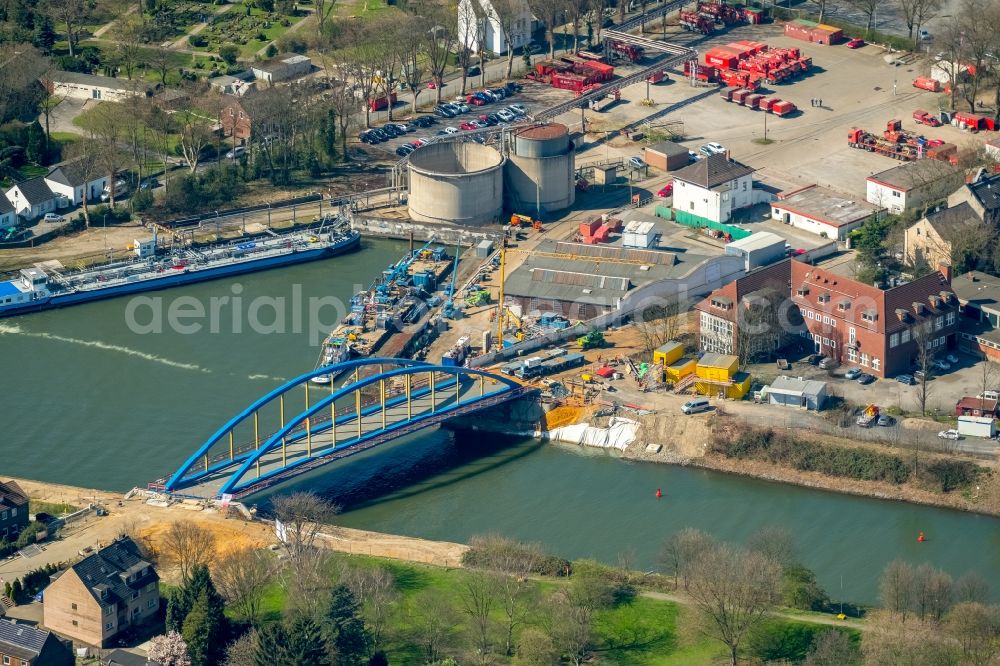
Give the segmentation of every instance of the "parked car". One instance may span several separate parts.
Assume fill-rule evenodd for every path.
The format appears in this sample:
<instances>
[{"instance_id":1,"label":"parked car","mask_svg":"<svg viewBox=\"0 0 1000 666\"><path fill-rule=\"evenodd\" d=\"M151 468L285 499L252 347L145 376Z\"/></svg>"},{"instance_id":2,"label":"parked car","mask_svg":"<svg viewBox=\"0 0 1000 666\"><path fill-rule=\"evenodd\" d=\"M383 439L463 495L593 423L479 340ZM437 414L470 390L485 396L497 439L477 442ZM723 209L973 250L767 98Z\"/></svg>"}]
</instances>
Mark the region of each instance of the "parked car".
<instances>
[{"instance_id":1,"label":"parked car","mask_svg":"<svg viewBox=\"0 0 1000 666\"><path fill-rule=\"evenodd\" d=\"M235 159L245 154L246 152L246 148L242 146L238 146L224 154L227 159Z\"/></svg>"},{"instance_id":2,"label":"parked car","mask_svg":"<svg viewBox=\"0 0 1000 666\"><path fill-rule=\"evenodd\" d=\"M467 102L475 106L483 106L487 103L482 99L484 98L473 95L468 95Z\"/></svg>"},{"instance_id":3,"label":"parked car","mask_svg":"<svg viewBox=\"0 0 1000 666\"><path fill-rule=\"evenodd\" d=\"M446 107L442 104L434 108L433 112L437 115L441 117L448 118L453 118L456 114L452 110Z\"/></svg>"},{"instance_id":4,"label":"parked car","mask_svg":"<svg viewBox=\"0 0 1000 666\"><path fill-rule=\"evenodd\" d=\"M876 381L876 378L872 375L865 373L861 373L856 379L857 383L864 385L868 385Z\"/></svg>"},{"instance_id":5,"label":"parked car","mask_svg":"<svg viewBox=\"0 0 1000 666\"><path fill-rule=\"evenodd\" d=\"M925 372L918 370L913 373L913 377L916 382L920 382L925 380ZM928 380L931 378L927 378Z\"/></svg>"},{"instance_id":6,"label":"parked car","mask_svg":"<svg viewBox=\"0 0 1000 666\"><path fill-rule=\"evenodd\" d=\"M912 385L916 384L916 380L912 375L908 374L901 374L895 378L897 382L907 385Z\"/></svg>"},{"instance_id":7,"label":"parked car","mask_svg":"<svg viewBox=\"0 0 1000 666\"><path fill-rule=\"evenodd\" d=\"M520 115L525 115L527 112L527 108L522 104L516 103L508 106L509 109Z\"/></svg>"},{"instance_id":8,"label":"parked car","mask_svg":"<svg viewBox=\"0 0 1000 666\"><path fill-rule=\"evenodd\" d=\"M950 440L960 440L960 435L957 429L949 429L938 432L938 437L940 438Z\"/></svg>"},{"instance_id":9,"label":"parked car","mask_svg":"<svg viewBox=\"0 0 1000 666\"><path fill-rule=\"evenodd\" d=\"M113 185L115 197L119 197L127 193L128 189L128 185L125 180L120 179L115 181ZM110 201L112 194L111 185L106 185L103 191L100 198L102 202L106 202Z\"/></svg>"},{"instance_id":10,"label":"parked car","mask_svg":"<svg viewBox=\"0 0 1000 666\"><path fill-rule=\"evenodd\" d=\"M522 85L518 83L514 82L508 82L505 86L505 88L508 92L509 95L517 93L522 91L523 89Z\"/></svg>"},{"instance_id":11,"label":"parked car","mask_svg":"<svg viewBox=\"0 0 1000 666\"><path fill-rule=\"evenodd\" d=\"M947 361L943 359L939 359L934 361L933 366L937 369L943 371L947 371L951 369L951 364Z\"/></svg>"},{"instance_id":12,"label":"parked car","mask_svg":"<svg viewBox=\"0 0 1000 666\"><path fill-rule=\"evenodd\" d=\"M806 361L811 365L818 365L825 357L821 354L812 354L807 357Z\"/></svg>"},{"instance_id":13,"label":"parked car","mask_svg":"<svg viewBox=\"0 0 1000 666\"><path fill-rule=\"evenodd\" d=\"M887 415L881 415L878 417L877 424L878 426L887 427L892 427L896 425L896 420L894 417Z\"/></svg>"},{"instance_id":14,"label":"parked car","mask_svg":"<svg viewBox=\"0 0 1000 666\"><path fill-rule=\"evenodd\" d=\"M478 121L482 127L488 127L493 126L497 124L497 122L491 119L489 115L484 114L478 117Z\"/></svg>"},{"instance_id":15,"label":"parked car","mask_svg":"<svg viewBox=\"0 0 1000 666\"><path fill-rule=\"evenodd\" d=\"M494 94L499 99L504 99L508 94L507 90L503 87L499 88L490 89L490 92Z\"/></svg>"},{"instance_id":16,"label":"parked car","mask_svg":"<svg viewBox=\"0 0 1000 666\"><path fill-rule=\"evenodd\" d=\"M447 126L449 127L445 127L443 131L447 134L454 134L459 132L459 130L453 126Z\"/></svg>"},{"instance_id":17,"label":"parked car","mask_svg":"<svg viewBox=\"0 0 1000 666\"><path fill-rule=\"evenodd\" d=\"M846 47L850 49L856 49L865 46L865 41L861 38L853 38L847 42Z\"/></svg>"},{"instance_id":18,"label":"parked car","mask_svg":"<svg viewBox=\"0 0 1000 666\"><path fill-rule=\"evenodd\" d=\"M959 364L959 358L954 354L950 353L946 355L945 360L949 363L955 365Z\"/></svg>"},{"instance_id":19,"label":"parked car","mask_svg":"<svg viewBox=\"0 0 1000 666\"><path fill-rule=\"evenodd\" d=\"M479 128L477 124L475 124L471 121L467 121L460 124L460 129L465 130L474 130Z\"/></svg>"},{"instance_id":20,"label":"parked car","mask_svg":"<svg viewBox=\"0 0 1000 666\"><path fill-rule=\"evenodd\" d=\"M56 213L50 213L45 213L43 220L50 223L59 222L63 220L62 216Z\"/></svg>"},{"instance_id":21,"label":"parked car","mask_svg":"<svg viewBox=\"0 0 1000 666\"><path fill-rule=\"evenodd\" d=\"M715 154L725 154L725 148L721 144L714 142L709 142L701 146L699 150L704 154L708 156Z\"/></svg>"},{"instance_id":22,"label":"parked car","mask_svg":"<svg viewBox=\"0 0 1000 666\"><path fill-rule=\"evenodd\" d=\"M155 177L151 177L143 180L140 184L139 190L148 190L153 189L157 187L161 184L159 180Z\"/></svg>"},{"instance_id":23,"label":"parked car","mask_svg":"<svg viewBox=\"0 0 1000 666\"><path fill-rule=\"evenodd\" d=\"M404 144L396 149L395 153L401 157L406 157L414 151L414 148L408 144Z\"/></svg>"},{"instance_id":24,"label":"parked car","mask_svg":"<svg viewBox=\"0 0 1000 666\"><path fill-rule=\"evenodd\" d=\"M977 394L976 398L979 399L992 400L996 400L1000 401L1000 392L988 390Z\"/></svg>"},{"instance_id":25,"label":"parked car","mask_svg":"<svg viewBox=\"0 0 1000 666\"><path fill-rule=\"evenodd\" d=\"M919 30L919 37L921 41L931 41L933 38L927 29L923 28Z\"/></svg>"},{"instance_id":26,"label":"parked car","mask_svg":"<svg viewBox=\"0 0 1000 666\"><path fill-rule=\"evenodd\" d=\"M849 368L845 373L845 379L854 380L858 378L864 372L859 368Z\"/></svg>"},{"instance_id":27,"label":"parked car","mask_svg":"<svg viewBox=\"0 0 1000 666\"><path fill-rule=\"evenodd\" d=\"M513 122L516 118L515 114L510 111L505 109L501 109L496 114L498 118L502 121L507 122Z\"/></svg>"},{"instance_id":28,"label":"parked car","mask_svg":"<svg viewBox=\"0 0 1000 666\"><path fill-rule=\"evenodd\" d=\"M485 137L484 137L480 135L476 135L471 137L471 141L472 141L478 144L485 144L486 140Z\"/></svg>"},{"instance_id":29,"label":"parked car","mask_svg":"<svg viewBox=\"0 0 1000 666\"><path fill-rule=\"evenodd\" d=\"M822 359L819 364L820 369L831 369L836 368L839 364L837 360L833 358L828 357Z\"/></svg>"},{"instance_id":30,"label":"parked car","mask_svg":"<svg viewBox=\"0 0 1000 666\"><path fill-rule=\"evenodd\" d=\"M453 104L458 108L460 113L467 113L471 110L468 104L464 102L457 102Z\"/></svg>"},{"instance_id":31,"label":"parked car","mask_svg":"<svg viewBox=\"0 0 1000 666\"><path fill-rule=\"evenodd\" d=\"M673 192L673 182L669 182L655 194L661 198L666 198L672 196Z\"/></svg>"},{"instance_id":32,"label":"parked car","mask_svg":"<svg viewBox=\"0 0 1000 666\"><path fill-rule=\"evenodd\" d=\"M638 156L633 156L628 159L628 164L631 168L636 169L641 169L646 168L646 164L642 158Z\"/></svg>"},{"instance_id":33,"label":"parked car","mask_svg":"<svg viewBox=\"0 0 1000 666\"><path fill-rule=\"evenodd\" d=\"M468 69L467 76L469 77L478 76L481 74L481 70L479 66L473 66Z\"/></svg>"},{"instance_id":34,"label":"parked car","mask_svg":"<svg viewBox=\"0 0 1000 666\"><path fill-rule=\"evenodd\" d=\"M693 151L689 150L688 152L689 162L693 162L698 161L701 157L699 154Z\"/></svg>"},{"instance_id":35,"label":"parked car","mask_svg":"<svg viewBox=\"0 0 1000 666\"><path fill-rule=\"evenodd\" d=\"M412 122L418 126L423 128L427 128L436 123L436 120L431 116L425 116L419 116L414 118Z\"/></svg>"}]
</instances>

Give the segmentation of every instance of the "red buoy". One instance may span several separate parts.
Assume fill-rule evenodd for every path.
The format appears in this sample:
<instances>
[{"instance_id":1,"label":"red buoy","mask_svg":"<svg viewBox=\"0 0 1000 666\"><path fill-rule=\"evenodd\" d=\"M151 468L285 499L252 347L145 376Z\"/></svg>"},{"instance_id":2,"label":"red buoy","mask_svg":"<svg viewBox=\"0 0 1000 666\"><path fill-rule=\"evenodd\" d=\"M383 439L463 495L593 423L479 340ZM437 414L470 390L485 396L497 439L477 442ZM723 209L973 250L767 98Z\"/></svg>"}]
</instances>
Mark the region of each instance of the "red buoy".
<instances>
[{"instance_id":1,"label":"red buoy","mask_svg":"<svg viewBox=\"0 0 1000 666\"><path fill-rule=\"evenodd\" d=\"M661 489L658 488L656 491L655 495L657 499L661 498L663 494L662 493Z\"/></svg>"},{"instance_id":2,"label":"red buoy","mask_svg":"<svg viewBox=\"0 0 1000 666\"><path fill-rule=\"evenodd\" d=\"M917 541L920 542L925 542L926 538L923 532L922 531L918 533Z\"/></svg>"}]
</instances>

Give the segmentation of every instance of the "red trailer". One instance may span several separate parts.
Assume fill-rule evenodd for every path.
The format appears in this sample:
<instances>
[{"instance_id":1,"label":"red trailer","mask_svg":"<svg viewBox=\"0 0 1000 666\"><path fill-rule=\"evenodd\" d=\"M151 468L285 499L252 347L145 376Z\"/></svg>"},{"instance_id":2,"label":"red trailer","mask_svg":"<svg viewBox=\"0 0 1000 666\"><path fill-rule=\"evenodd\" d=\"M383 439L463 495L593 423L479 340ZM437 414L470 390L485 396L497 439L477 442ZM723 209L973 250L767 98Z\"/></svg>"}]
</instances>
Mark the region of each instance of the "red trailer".
<instances>
[{"instance_id":1,"label":"red trailer","mask_svg":"<svg viewBox=\"0 0 1000 666\"><path fill-rule=\"evenodd\" d=\"M930 77L919 77L914 80L913 85L914 87L932 92L941 92L941 87L940 82Z\"/></svg>"},{"instance_id":2,"label":"red trailer","mask_svg":"<svg viewBox=\"0 0 1000 666\"><path fill-rule=\"evenodd\" d=\"M585 68L590 70L596 81L610 81L614 75L614 67L611 65L595 61L584 60L583 64ZM586 72L578 72L582 74Z\"/></svg>"},{"instance_id":3,"label":"red trailer","mask_svg":"<svg viewBox=\"0 0 1000 666\"><path fill-rule=\"evenodd\" d=\"M716 80L718 71L716 68L710 66L697 64L693 76L698 80L706 82L712 82ZM685 76L692 76L691 66L690 61L685 61L684 66L684 72Z\"/></svg>"},{"instance_id":4,"label":"red trailer","mask_svg":"<svg viewBox=\"0 0 1000 666\"><path fill-rule=\"evenodd\" d=\"M956 112L952 117L955 124L961 129L966 129L975 132L985 128L985 117L977 114L973 114L965 112Z\"/></svg>"},{"instance_id":5,"label":"red trailer","mask_svg":"<svg viewBox=\"0 0 1000 666\"><path fill-rule=\"evenodd\" d=\"M764 98L763 94L756 93L750 95L746 97L745 102L745 106L751 109L759 109L759 104Z\"/></svg>"},{"instance_id":6,"label":"red trailer","mask_svg":"<svg viewBox=\"0 0 1000 666\"><path fill-rule=\"evenodd\" d=\"M740 59L740 54L727 48L716 47L707 51L704 56L704 60L705 64L715 67L726 69L736 69Z\"/></svg>"},{"instance_id":7,"label":"red trailer","mask_svg":"<svg viewBox=\"0 0 1000 666\"><path fill-rule=\"evenodd\" d=\"M657 84L669 79L667 72L662 70L658 70L648 77L648 82L652 84Z\"/></svg>"},{"instance_id":8,"label":"red trailer","mask_svg":"<svg viewBox=\"0 0 1000 666\"><path fill-rule=\"evenodd\" d=\"M714 28L714 22L711 17L708 17L697 12L683 10L679 12L679 25L685 29L690 31L708 35L712 33Z\"/></svg>"},{"instance_id":9,"label":"red trailer","mask_svg":"<svg viewBox=\"0 0 1000 666\"><path fill-rule=\"evenodd\" d=\"M629 44L615 40L609 40L608 45L609 51L615 56L627 59L632 62L636 62L642 58L644 53L642 48L633 44Z\"/></svg>"},{"instance_id":10,"label":"red trailer","mask_svg":"<svg viewBox=\"0 0 1000 666\"><path fill-rule=\"evenodd\" d=\"M720 97L728 102L732 102L733 95L738 89L734 87L724 87L720 92Z\"/></svg>"},{"instance_id":11,"label":"red trailer","mask_svg":"<svg viewBox=\"0 0 1000 666\"><path fill-rule=\"evenodd\" d=\"M581 236L586 237L593 236L602 223L599 218L588 223L581 223L579 226L579 232Z\"/></svg>"},{"instance_id":12,"label":"red trailer","mask_svg":"<svg viewBox=\"0 0 1000 666\"><path fill-rule=\"evenodd\" d=\"M793 103L786 101L776 101L771 108L772 112L779 117L789 115L796 111L797 107Z\"/></svg>"},{"instance_id":13,"label":"red trailer","mask_svg":"<svg viewBox=\"0 0 1000 666\"><path fill-rule=\"evenodd\" d=\"M763 111L767 112L771 112L774 110L772 108L774 104L780 102L781 100L777 98L769 97L763 97L758 104L758 108Z\"/></svg>"},{"instance_id":14,"label":"red trailer","mask_svg":"<svg viewBox=\"0 0 1000 666\"><path fill-rule=\"evenodd\" d=\"M744 105L747 98L749 96L752 94L750 90L744 89L738 89L733 92L732 97L732 101L737 104Z\"/></svg>"}]
</instances>

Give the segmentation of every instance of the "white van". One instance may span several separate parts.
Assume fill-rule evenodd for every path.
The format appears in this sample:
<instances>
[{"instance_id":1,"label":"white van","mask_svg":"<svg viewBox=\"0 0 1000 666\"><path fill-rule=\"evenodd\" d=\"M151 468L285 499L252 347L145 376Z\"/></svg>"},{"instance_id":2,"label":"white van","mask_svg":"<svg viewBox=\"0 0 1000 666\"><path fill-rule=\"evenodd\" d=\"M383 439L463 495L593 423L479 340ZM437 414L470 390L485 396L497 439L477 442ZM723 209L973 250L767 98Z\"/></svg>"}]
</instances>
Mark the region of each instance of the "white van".
<instances>
[{"instance_id":1,"label":"white van","mask_svg":"<svg viewBox=\"0 0 1000 666\"><path fill-rule=\"evenodd\" d=\"M710 404L708 398L696 398L684 403L681 408L682 412L687 415L695 414L701 412L706 411L710 408Z\"/></svg>"},{"instance_id":2,"label":"white van","mask_svg":"<svg viewBox=\"0 0 1000 666\"><path fill-rule=\"evenodd\" d=\"M987 390L977 395L976 398L982 400L1000 400L1000 392Z\"/></svg>"}]
</instances>

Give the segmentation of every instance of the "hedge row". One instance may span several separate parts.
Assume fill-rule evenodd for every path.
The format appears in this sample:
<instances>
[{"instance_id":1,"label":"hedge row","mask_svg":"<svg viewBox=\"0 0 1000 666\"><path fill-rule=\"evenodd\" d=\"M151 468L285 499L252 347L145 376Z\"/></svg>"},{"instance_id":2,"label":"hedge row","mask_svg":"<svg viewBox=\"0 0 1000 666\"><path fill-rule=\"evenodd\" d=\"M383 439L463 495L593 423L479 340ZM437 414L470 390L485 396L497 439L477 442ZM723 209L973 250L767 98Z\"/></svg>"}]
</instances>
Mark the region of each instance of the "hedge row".
<instances>
[{"instance_id":1,"label":"hedge row","mask_svg":"<svg viewBox=\"0 0 1000 666\"><path fill-rule=\"evenodd\" d=\"M861 448L829 447L810 442L797 440L790 436L767 429L762 430L752 429L741 431L735 439L724 436L717 436L712 447L715 451L730 458L758 460L789 466L802 471L813 471L833 476L872 481L889 481L896 484L904 483L911 477L911 470L898 456L882 454Z\"/></svg>"}]
</instances>

